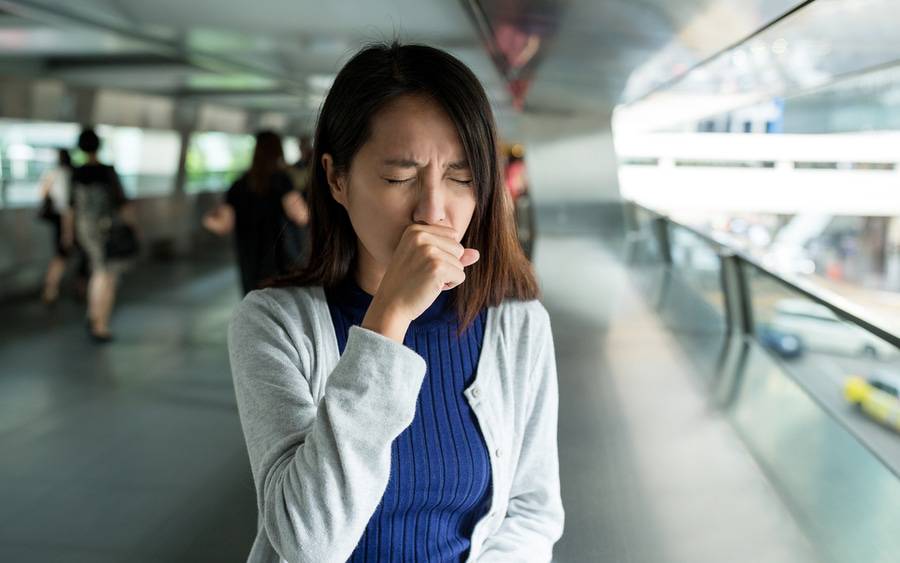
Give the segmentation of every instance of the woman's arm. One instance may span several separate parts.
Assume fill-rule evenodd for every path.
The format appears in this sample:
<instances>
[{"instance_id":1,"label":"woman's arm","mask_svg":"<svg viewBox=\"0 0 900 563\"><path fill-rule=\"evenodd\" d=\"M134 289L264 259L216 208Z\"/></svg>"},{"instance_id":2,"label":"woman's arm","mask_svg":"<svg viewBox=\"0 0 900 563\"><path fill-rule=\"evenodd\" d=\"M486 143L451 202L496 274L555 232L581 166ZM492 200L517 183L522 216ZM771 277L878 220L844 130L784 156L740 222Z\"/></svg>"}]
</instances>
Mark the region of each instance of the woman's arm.
<instances>
[{"instance_id":1,"label":"woman's arm","mask_svg":"<svg viewBox=\"0 0 900 563\"><path fill-rule=\"evenodd\" d=\"M557 438L558 392L554 347L547 312L541 307L542 323L537 337L542 344L535 360L530 378L532 384L531 405L524 432L523 444L513 478L506 515L499 528L486 539L477 558L478 563L518 561L551 561L553 544L562 536L564 516L560 493Z\"/></svg>"},{"instance_id":2,"label":"woman's arm","mask_svg":"<svg viewBox=\"0 0 900 563\"><path fill-rule=\"evenodd\" d=\"M292 222L301 227L307 225L309 221L309 210L307 204L299 192L295 190L291 190L282 197L282 206L285 213Z\"/></svg>"},{"instance_id":3,"label":"woman's arm","mask_svg":"<svg viewBox=\"0 0 900 563\"><path fill-rule=\"evenodd\" d=\"M119 209L119 214L122 220L132 228L136 236L140 239L142 238L142 234L140 224L138 220L137 209L135 204L130 200L126 200Z\"/></svg>"},{"instance_id":4,"label":"woman's arm","mask_svg":"<svg viewBox=\"0 0 900 563\"><path fill-rule=\"evenodd\" d=\"M230 234L234 228L235 223L234 210L228 203L220 203L204 215L202 222L205 228L216 235L223 236Z\"/></svg>"},{"instance_id":5,"label":"woman's arm","mask_svg":"<svg viewBox=\"0 0 900 563\"><path fill-rule=\"evenodd\" d=\"M52 169L43 174L40 180L39 189L39 198L42 200L49 195L53 183L60 171Z\"/></svg>"},{"instance_id":6,"label":"woman's arm","mask_svg":"<svg viewBox=\"0 0 900 563\"><path fill-rule=\"evenodd\" d=\"M260 515L268 541L285 561L346 562L359 541L386 488L390 472L391 443L413 420L417 396L426 370L425 361L413 351L378 334L356 327L351 328L345 351L329 377L321 400L317 403L310 388L310 366L325 359L315 357L316 344L290 328L289 314L264 292L253 292L241 303L229 328L229 349L237 399L254 478Z\"/></svg>"}]
</instances>

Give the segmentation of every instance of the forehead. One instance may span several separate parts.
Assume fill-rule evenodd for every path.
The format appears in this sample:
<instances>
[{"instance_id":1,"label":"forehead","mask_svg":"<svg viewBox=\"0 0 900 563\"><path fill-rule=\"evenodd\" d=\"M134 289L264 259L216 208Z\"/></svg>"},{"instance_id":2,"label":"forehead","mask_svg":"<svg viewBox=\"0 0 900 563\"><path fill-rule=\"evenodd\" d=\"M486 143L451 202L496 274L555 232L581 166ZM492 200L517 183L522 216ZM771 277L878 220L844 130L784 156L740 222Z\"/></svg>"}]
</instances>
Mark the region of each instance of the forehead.
<instances>
[{"instance_id":1,"label":"forehead","mask_svg":"<svg viewBox=\"0 0 900 563\"><path fill-rule=\"evenodd\" d=\"M455 153L454 157L462 156L462 147L456 127L446 112L436 101L424 96L414 96L406 95L393 100L375 114L372 120L370 142L380 149L387 150L391 149L413 151L436 150Z\"/></svg>"}]
</instances>

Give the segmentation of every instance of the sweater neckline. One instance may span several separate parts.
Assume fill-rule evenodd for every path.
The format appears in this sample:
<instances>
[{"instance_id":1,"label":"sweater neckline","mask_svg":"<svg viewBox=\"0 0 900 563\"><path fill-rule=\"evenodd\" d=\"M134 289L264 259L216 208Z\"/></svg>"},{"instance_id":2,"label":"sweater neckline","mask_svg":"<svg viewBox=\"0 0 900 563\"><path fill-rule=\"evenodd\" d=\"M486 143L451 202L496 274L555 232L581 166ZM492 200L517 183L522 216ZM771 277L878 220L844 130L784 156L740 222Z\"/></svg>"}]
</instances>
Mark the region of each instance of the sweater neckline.
<instances>
[{"instance_id":1,"label":"sweater neckline","mask_svg":"<svg viewBox=\"0 0 900 563\"><path fill-rule=\"evenodd\" d=\"M345 280L337 285L333 290L328 292L330 298L334 298L334 303L344 315L357 322L361 322L373 300L373 296L361 289L352 276L348 276ZM433 303L418 317L410 325L411 330L422 329L456 323L458 319L455 309L451 303L450 290L441 292Z\"/></svg>"}]
</instances>

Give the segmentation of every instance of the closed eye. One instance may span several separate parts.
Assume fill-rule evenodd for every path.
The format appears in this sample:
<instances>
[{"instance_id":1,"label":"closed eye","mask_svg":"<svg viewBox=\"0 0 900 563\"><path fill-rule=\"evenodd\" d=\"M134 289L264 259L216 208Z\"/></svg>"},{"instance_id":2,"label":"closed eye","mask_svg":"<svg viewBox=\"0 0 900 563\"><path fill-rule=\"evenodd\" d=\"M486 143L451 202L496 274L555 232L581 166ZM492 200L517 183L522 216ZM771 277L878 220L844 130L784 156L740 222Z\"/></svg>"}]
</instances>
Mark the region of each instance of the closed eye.
<instances>
[{"instance_id":1,"label":"closed eye","mask_svg":"<svg viewBox=\"0 0 900 563\"><path fill-rule=\"evenodd\" d=\"M404 179L384 178L385 181L391 184L401 184L406 183L417 178L415 176L408 178Z\"/></svg>"},{"instance_id":2,"label":"closed eye","mask_svg":"<svg viewBox=\"0 0 900 563\"><path fill-rule=\"evenodd\" d=\"M472 179L464 180L455 178L451 178L451 180L457 183L464 185L471 185L472 183Z\"/></svg>"}]
</instances>

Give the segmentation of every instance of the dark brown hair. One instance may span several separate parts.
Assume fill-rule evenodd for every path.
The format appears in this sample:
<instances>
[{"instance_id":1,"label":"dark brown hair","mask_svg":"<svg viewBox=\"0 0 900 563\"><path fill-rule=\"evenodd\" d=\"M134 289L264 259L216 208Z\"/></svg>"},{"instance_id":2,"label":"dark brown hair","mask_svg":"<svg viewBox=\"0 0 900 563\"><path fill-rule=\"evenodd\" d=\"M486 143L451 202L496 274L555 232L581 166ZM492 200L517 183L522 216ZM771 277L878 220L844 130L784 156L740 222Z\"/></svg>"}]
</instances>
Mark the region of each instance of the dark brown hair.
<instances>
[{"instance_id":1,"label":"dark brown hair","mask_svg":"<svg viewBox=\"0 0 900 563\"><path fill-rule=\"evenodd\" d=\"M77 145L80 150L86 153L91 154L98 152L101 144L100 139L92 127L84 127L79 136Z\"/></svg>"},{"instance_id":2,"label":"dark brown hair","mask_svg":"<svg viewBox=\"0 0 900 563\"><path fill-rule=\"evenodd\" d=\"M357 237L345 209L332 198L322 161L322 154L330 154L338 173L348 173L353 158L370 136L372 118L389 102L406 95L423 95L439 104L455 124L471 170L476 193L476 208L461 244L480 251L480 260L466 270L467 280L452 291L451 301L456 308L462 328L468 326L484 307L497 305L506 298L528 300L538 298L539 290L533 271L517 240L510 199L502 183L496 127L487 96L475 75L460 61L443 51L423 45L402 45L395 43L370 45L358 52L339 72L324 102L316 127L309 198L311 251L308 266L274 283L279 286L296 285L321 285L329 289L344 281L356 266Z\"/></svg>"},{"instance_id":3,"label":"dark brown hair","mask_svg":"<svg viewBox=\"0 0 900 563\"><path fill-rule=\"evenodd\" d=\"M283 164L283 152L282 141L279 135L272 131L265 130L256 134L255 141L255 146L250 168L246 175L250 188L257 193L263 193L268 190L272 176Z\"/></svg>"}]
</instances>

